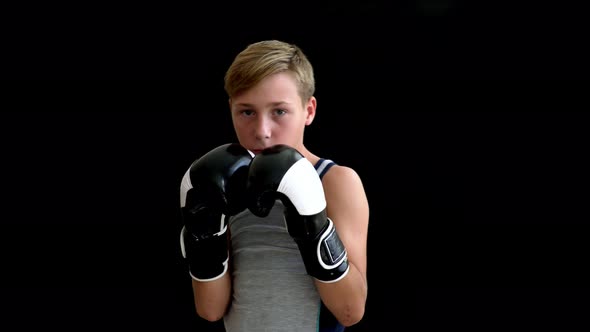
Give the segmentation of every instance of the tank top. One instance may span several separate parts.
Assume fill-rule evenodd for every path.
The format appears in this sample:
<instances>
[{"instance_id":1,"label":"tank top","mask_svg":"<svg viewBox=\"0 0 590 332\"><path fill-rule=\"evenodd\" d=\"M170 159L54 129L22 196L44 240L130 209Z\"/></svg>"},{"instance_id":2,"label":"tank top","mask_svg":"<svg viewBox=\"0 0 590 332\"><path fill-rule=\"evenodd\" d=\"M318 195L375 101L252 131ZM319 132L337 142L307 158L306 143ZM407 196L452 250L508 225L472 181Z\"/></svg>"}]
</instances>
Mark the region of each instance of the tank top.
<instances>
[{"instance_id":1,"label":"tank top","mask_svg":"<svg viewBox=\"0 0 590 332\"><path fill-rule=\"evenodd\" d=\"M229 223L231 235L231 269L233 284L232 300L224 319L224 325L227 332L298 331L317 331L322 332L343 331L344 328L324 305L314 284L313 278L307 274L298 247L287 231L283 214L285 206L278 199L266 218L257 217L248 210L243 211L232 218ZM321 159L316 163L315 167L321 179L335 163L327 159Z\"/></svg>"}]
</instances>

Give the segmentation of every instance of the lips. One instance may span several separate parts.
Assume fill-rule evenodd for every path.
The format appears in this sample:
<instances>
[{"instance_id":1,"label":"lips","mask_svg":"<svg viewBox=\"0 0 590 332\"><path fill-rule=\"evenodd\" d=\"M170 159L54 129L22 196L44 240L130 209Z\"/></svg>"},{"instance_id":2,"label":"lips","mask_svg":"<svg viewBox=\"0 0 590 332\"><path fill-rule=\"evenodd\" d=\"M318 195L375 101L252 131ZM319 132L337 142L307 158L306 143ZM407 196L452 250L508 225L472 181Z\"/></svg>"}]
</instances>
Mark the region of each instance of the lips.
<instances>
[{"instance_id":1,"label":"lips","mask_svg":"<svg viewBox=\"0 0 590 332\"><path fill-rule=\"evenodd\" d=\"M250 149L248 149L252 152L256 154L259 154L260 153L267 148L269 147L267 147L265 148Z\"/></svg>"}]
</instances>

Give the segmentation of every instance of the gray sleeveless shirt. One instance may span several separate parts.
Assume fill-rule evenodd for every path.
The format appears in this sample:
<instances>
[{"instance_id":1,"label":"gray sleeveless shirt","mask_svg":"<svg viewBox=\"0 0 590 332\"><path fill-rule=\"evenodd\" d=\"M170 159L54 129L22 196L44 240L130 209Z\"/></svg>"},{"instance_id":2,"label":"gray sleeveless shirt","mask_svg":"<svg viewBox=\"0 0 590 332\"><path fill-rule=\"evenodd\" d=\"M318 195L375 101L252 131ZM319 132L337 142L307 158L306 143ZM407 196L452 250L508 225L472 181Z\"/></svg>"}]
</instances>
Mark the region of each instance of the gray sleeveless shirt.
<instances>
[{"instance_id":1,"label":"gray sleeveless shirt","mask_svg":"<svg viewBox=\"0 0 590 332\"><path fill-rule=\"evenodd\" d=\"M227 332L298 331L343 331L343 328L323 304L315 287L313 279L306 272L298 247L288 233L283 215L284 207L280 200L277 200L269 215L262 219L246 210L230 219L229 226L231 237L231 266L229 271L232 275L233 283L232 301L223 321ZM321 177L335 164L330 160L320 159L315 167Z\"/></svg>"}]
</instances>

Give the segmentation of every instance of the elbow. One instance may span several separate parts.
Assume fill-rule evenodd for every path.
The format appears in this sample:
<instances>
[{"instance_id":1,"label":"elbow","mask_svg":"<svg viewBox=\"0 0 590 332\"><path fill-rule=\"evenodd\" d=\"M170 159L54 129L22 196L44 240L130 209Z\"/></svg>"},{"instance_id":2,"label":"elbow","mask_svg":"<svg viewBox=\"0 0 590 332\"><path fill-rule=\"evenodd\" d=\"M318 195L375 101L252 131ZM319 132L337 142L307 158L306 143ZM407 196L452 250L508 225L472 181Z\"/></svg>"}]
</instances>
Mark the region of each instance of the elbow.
<instances>
[{"instance_id":1,"label":"elbow","mask_svg":"<svg viewBox=\"0 0 590 332\"><path fill-rule=\"evenodd\" d=\"M224 312L216 310L212 310L210 309L197 307L196 310L198 316L210 322L216 322L222 319L224 315Z\"/></svg>"},{"instance_id":2,"label":"elbow","mask_svg":"<svg viewBox=\"0 0 590 332\"><path fill-rule=\"evenodd\" d=\"M353 308L349 307L340 315L337 318L341 325L345 327L349 327L356 324L360 322L364 316L365 310L364 306L358 306L357 308Z\"/></svg>"}]
</instances>

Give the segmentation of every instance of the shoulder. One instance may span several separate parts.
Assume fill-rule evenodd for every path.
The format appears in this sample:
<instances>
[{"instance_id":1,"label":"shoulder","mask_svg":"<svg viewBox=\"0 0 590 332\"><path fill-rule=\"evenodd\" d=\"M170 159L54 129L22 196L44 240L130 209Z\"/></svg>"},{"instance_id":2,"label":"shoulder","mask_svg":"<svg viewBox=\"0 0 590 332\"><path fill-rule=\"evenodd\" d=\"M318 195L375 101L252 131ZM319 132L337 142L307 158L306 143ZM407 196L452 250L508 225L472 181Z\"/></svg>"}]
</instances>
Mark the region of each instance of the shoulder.
<instances>
[{"instance_id":1,"label":"shoulder","mask_svg":"<svg viewBox=\"0 0 590 332\"><path fill-rule=\"evenodd\" d=\"M329 170L325 174L322 179L324 184L335 185L343 185L345 186L350 185L361 184L361 179L357 172L352 168L334 163Z\"/></svg>"},{"instance_id":2,"label":"shoulder","mask_svg":"<svg viewBox=\"0 0 590 332\"><path fill-rule=\"evenodd\" d=\"M362 180L358 173L353 169L349 167L336 164L328 170L323 177L322 181L328 203L331 204L342 202L351 206L358 204L364 205L366 200L365 192ZM354 204L350 204L352 200L357 202Z\"/></svg>"},{"instance_id":3,"label":"shoulder","mask_svg":"<svg viewBox=\"0 0 590 332\"><path fill-rule=\"evenodd\" d=\"M365 194L362 182L360 176L353 168L339 164L330 159L322 158L314 155L313 158L309 158L314 166L322 182L327 199L328 199L334 196L341 196L345 195L347 191L352 191L352 194L363 195Z\"/></svg>"}]
</instances>

